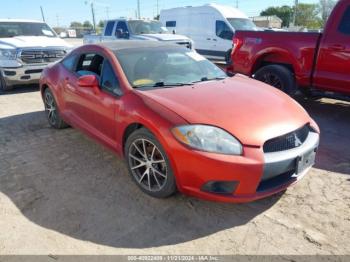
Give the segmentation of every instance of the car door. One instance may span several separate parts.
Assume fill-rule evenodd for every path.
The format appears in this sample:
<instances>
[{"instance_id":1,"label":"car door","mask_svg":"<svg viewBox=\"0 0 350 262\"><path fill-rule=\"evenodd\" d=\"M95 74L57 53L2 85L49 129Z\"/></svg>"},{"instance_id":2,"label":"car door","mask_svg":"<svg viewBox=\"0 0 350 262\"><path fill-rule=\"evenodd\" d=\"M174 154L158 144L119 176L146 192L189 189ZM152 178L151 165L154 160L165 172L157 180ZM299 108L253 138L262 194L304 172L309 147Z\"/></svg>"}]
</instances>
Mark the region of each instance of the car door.
<instances>
[{"instance_id":1,"label":"car door","mask_svg":"<svg viewBox=\"0 0 350 262\"><path fill-rule=\"evenodd\" d=\"M314 85L319 88L333 91L350 93L350 6L344 2L345 6L341 9L345 11L340 17L333 16L334 22L326 27L326 32L320 44L319 52L314 77Z\"/></svg>"}]
</instances>

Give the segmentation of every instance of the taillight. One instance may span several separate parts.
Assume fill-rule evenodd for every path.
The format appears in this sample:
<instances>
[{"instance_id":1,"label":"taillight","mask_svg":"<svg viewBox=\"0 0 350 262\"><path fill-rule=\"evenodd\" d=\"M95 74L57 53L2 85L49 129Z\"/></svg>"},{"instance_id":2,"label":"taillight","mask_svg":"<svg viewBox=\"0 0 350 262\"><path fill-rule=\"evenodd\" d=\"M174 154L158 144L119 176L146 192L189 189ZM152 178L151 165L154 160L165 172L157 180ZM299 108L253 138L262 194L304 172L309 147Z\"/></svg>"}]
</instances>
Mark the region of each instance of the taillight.
<instances>
[{"instance_id":1,"label":"taillight","mask_svg":"<svg viewBox=\"0 0 350 262\"><path fill-rule=\"evenodd\" d=\"M232 54L242 46L243 42L241 39L234 37L233 40Z\"/></svg>"}]
</instances>

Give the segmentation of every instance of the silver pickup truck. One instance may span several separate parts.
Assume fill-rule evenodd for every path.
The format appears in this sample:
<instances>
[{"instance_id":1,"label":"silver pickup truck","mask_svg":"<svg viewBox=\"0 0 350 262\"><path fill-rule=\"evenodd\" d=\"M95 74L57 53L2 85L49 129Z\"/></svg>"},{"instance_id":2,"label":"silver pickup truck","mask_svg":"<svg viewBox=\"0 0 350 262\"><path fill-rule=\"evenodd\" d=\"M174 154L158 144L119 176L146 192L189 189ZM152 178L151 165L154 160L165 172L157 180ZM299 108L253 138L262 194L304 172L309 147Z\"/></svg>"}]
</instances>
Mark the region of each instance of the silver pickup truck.
<instances>
[{"instance_id":1,"label":"silver pickup truck","mask_svg":"<svg viewBox=\"0 0 350 262\"><path fill-rule=\"evenodd\" d=\"M8 90L19 84L29 84L38 83L42 70L50 63L58 60L65 56L65 54L73 47L58 37L54 31L45 23L39 21L29 20L24 20L2 19L0 22L0 92Z\"/></svg>"},{"instance_id":2,"label":"silver pickup truck","mask_svg":"<svg viewBox=\"0 0 350 262\"><path fill-rule=\"evenodd\" d=\"M164 41L177 44L182 45L190 49L194 48L192 40L185 36L171 33L166 28L162 26L161 22L154 20L138 20L118 19L115 20L110 20L106 21L103 31L102 35L88 35L84 36L84 44L90 44L107 41L120 40L143 40Z\"/></svg>"}]
</instances>

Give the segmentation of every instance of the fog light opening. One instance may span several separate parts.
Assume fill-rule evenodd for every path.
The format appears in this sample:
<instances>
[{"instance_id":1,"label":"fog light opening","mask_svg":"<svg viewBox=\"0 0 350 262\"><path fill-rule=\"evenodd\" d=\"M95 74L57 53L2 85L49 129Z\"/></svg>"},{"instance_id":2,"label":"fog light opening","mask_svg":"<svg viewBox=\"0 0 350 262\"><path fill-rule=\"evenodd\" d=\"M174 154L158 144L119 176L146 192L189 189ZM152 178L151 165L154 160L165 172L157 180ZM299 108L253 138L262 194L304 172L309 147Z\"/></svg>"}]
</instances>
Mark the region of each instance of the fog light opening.
<instances>
[{"instance_id":1,"label":"fog light opening","mask_svg":"<svg viewBox=\"0 0 350 262\"><path fill-rule=\"evenodd\" d=\"M210 193L221 194L233 194L236 189L238 185L238 181L212 181L208 182L202 186L202 191Z\"/></svg>"}]
</instances>

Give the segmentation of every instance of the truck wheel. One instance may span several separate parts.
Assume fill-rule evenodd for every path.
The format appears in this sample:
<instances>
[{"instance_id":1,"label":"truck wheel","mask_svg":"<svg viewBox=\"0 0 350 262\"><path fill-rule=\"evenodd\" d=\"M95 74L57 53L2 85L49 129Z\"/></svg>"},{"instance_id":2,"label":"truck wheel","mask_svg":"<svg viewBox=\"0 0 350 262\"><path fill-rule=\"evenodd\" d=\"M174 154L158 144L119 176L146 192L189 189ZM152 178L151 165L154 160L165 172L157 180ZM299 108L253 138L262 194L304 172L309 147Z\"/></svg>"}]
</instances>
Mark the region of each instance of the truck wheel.
<instances>
[{"instance_id":1,"label":"truck wheel","mask_svg":"<svg viewBox=\"0 0 350 262\"><path fill-rule=\"evenodd\" d=\"M296 86L294 76L292 72L287 68L283 66L279 65L267 65L269 66L265 66L260 69L254 74L254 78L258 80L266 83L277 88L291 96L294 96L296 92Z\"/></svg>"},{"instance_id":2,"label":"truck wheel","mask_svg":"<svg viewBox=\"0 0 350 262\"><path fill-rule=\"evenodd\" d=\"M231 49L227 51L225 55L225 60L227 65L230 65L232 62L231 55L232 49Z\"/></svg>"},{"instance_id":3,"label":"truck wheel","mask_svg":"<svg viewBox=\"0 0 350 262\"><path fill-rule=\"evenodd\" d=\"M12 86L8 86L2 76L0 74L0 93L5 93L3 92L8 91L12 89L13 88Z\"/></svg>"}]
</instances>

